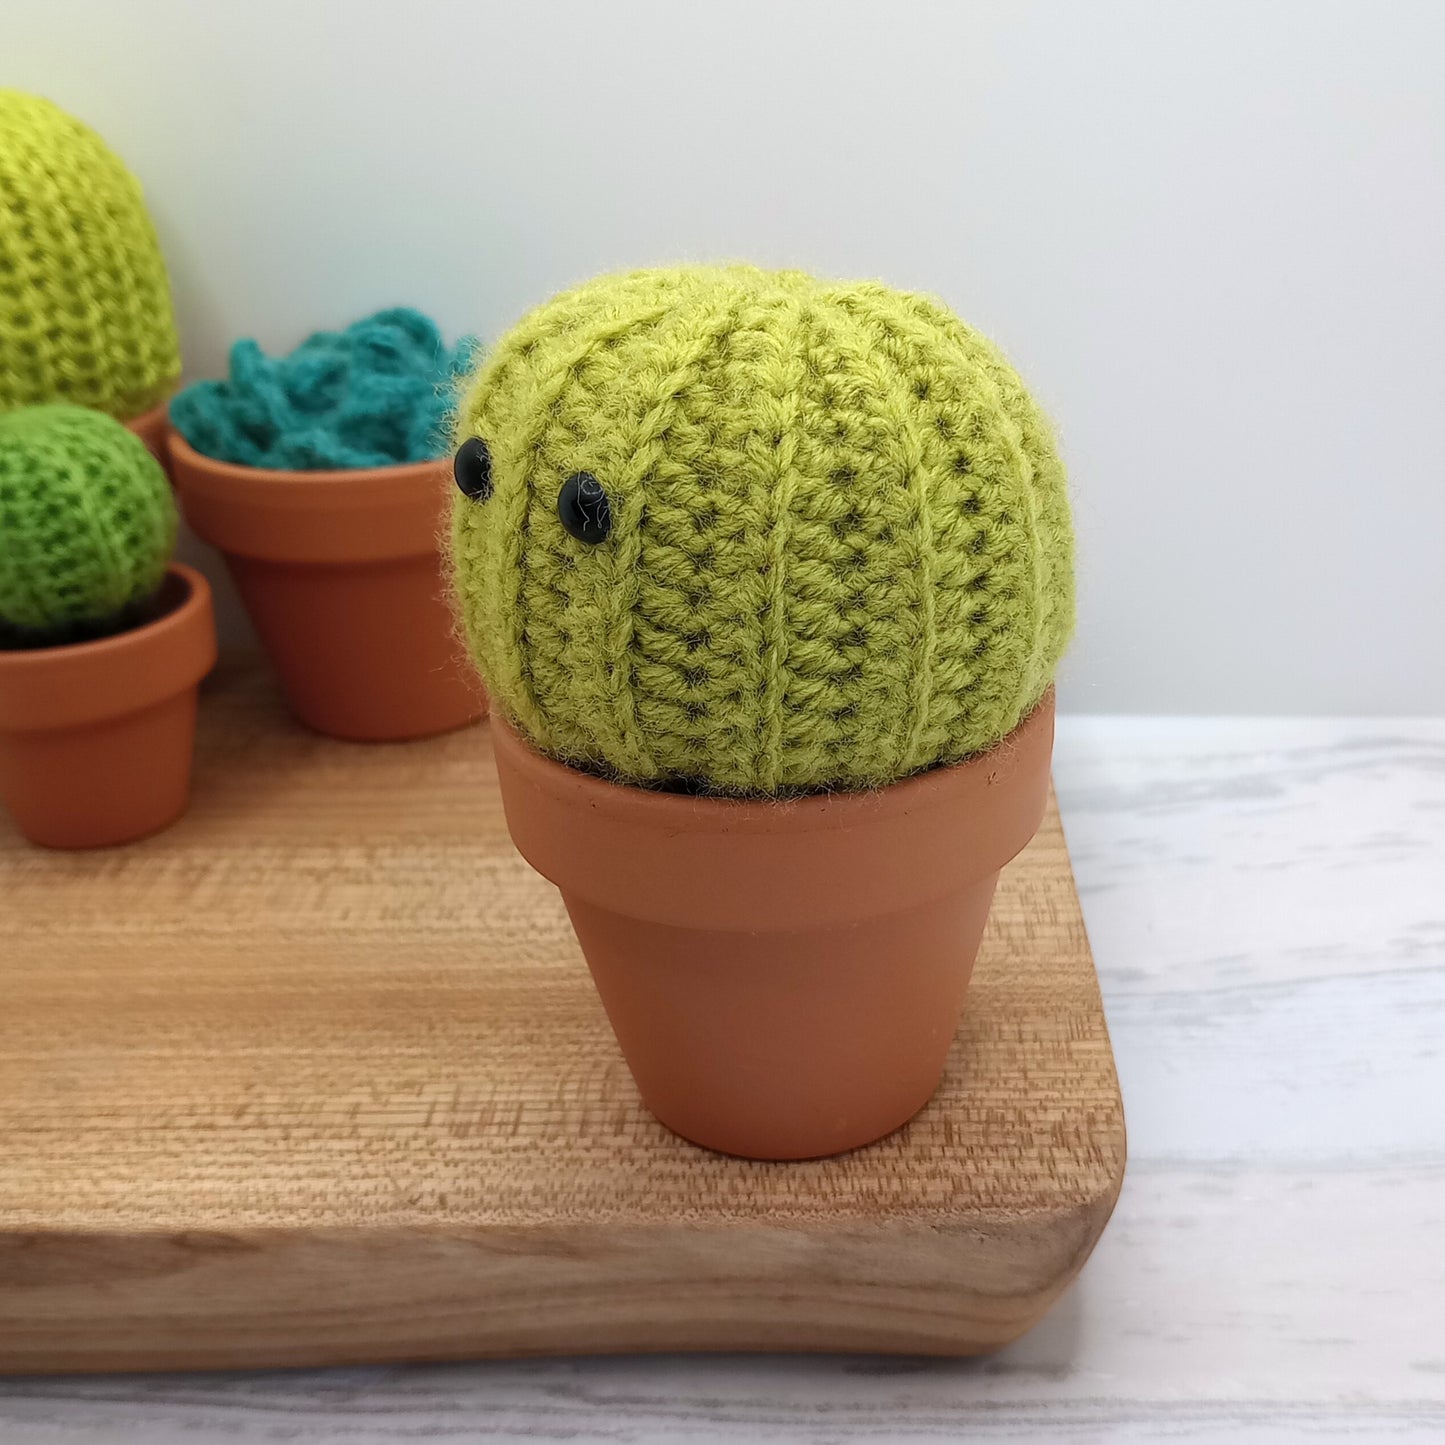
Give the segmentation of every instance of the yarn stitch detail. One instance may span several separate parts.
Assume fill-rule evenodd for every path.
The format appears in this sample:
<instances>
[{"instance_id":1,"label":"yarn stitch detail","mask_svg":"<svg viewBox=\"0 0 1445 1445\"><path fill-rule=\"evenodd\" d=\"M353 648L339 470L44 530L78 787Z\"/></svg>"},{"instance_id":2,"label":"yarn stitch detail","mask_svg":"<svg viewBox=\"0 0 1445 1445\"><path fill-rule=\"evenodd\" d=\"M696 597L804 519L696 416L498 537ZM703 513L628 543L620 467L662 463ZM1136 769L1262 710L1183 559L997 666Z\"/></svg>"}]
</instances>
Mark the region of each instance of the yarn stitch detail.
<instances>
[{"instance_id":1,"label":"yarn stitch detail","mask_svg":"<svg viewBox=\"0 0 1445 1445\"><path fill-rule=\"evenodd\" d=\"M937 301L870 282L826 282L798 273L733 266L669 268L601 278L551 300L522 320L478 368L459 406L454 441L480 436L491 450L493 491L484 503L456 496L451 540L457 598L470 648L498 706L546 753L629 782L749 797L875 786L983 751L1006 736L1042 698L1074 626L1073 541L1065 477L1047 420L1001 352ZM556 502L566 478L584 471L608 492L614 527L602 546L587 547L559 525Z\"/></svg>"}]
</instances>

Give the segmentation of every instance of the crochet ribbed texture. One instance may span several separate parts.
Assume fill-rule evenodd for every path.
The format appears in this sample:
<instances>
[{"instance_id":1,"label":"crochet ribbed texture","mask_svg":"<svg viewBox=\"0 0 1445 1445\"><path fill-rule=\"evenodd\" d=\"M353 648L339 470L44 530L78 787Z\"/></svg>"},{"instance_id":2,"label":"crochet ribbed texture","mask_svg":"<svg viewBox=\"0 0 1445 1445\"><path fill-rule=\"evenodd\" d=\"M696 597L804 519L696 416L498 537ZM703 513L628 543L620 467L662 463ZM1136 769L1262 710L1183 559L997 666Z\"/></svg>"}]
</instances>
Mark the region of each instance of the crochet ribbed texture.
<instances>
[{"instance_id":1,"label":"crochet ribbed texture","mask_svg":"<svg viewBox=\"0 0 1445 1445\"><path fill-rule=\"evenodd\" d=\"M125 626L135 607L146 602L160 586L174 546L177 517L169 482L144 443L121 423L97 411L57 404L0 413L0 645L29 645L99 635Z\"/></svg>"},{"instance_id":2,"label":"crochet ribbed texture","mask_svg":"<svg viewBox=\"0 0 1445 1445\"><path fill-rule=\"evenodd\" d=\"M180 359L167 273L138 182L93 131L45 99L0 89L0 411L29 404L63 401L97 408L125 421L164 401L180 375Z\"/></svg>"},{"instance_id":3,"label":"crochet ribbed texture","mask_svg":"<svg viewBox=\"0 0 1445 1445\"><path fill-rule=\"evenodd\" d=\"M201 381L182 391L167 409L171 422L197 452L228 462L275 470L361 469L428 460L444 454L457 385L472 363L474 340L468 337L448 347L435 323L414 309L394 308L371 315L339 332L316 332L287 357L268 358L254 340L242 339L232 346L228 381Z\"/></svg>"},{"instance_id":4,"label":"crochet ribbed texture","mask_svg":"<svg viewBox=\"0 0 1445 1445\"><path fill-rule=\"evenodd\" d=\"M999 351L937 301L870 283L833 283L746 267L686 267L602 278L556 298L525 318L485 361L459 407L455 440L483 439L491 471L482 487L475 443L457 465L473 493L456 495L452 545L459 607L474 655L496 702L545 753L622 779L748 796L879 785L986 749L1011 731L1044 694L1073 626L1072 537L1064 474L1045 418ZM602 486L610 529L602 542L579 541L575 506L579 472Z\"/></svg>"}]
</instances>

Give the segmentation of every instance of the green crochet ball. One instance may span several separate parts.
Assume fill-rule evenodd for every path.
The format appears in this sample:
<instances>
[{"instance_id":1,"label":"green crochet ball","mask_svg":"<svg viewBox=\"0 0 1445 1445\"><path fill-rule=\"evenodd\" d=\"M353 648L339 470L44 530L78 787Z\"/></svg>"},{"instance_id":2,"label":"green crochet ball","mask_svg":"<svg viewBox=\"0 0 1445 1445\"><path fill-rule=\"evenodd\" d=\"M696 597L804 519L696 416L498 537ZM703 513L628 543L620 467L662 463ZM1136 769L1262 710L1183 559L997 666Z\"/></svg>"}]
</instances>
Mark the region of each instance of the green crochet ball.
<instances>
[{"instance_id":1,"label":"green crochet ball","mask_svg":"<svg viewBox=\"0 0 1445 1445\"><path fill-rule=\"evenodd\" d=\"M459 607L472 652L496 702L546 754L625 780L749 796L878 785L985 750L1008 734L1044 695L1073 626L1072 537L1064 474L1045 418L998 350L936 301L869 283L835 283L744 267L686 267L602 278L547 302L508 334L472 380L458 411L453 553Z\"/></svg>"},{"instance_id":2,"label":"green crochet ball","mask_svg":"<svg viewBox=\"0 0 1445 1445\"><path fill-rule=\"evenodd\" d=\"M180 359L168 277L139 184L95 132L45 99L0 88L0 410L59 400L96 408L126 421L165 400L180 375Z\"/></svg>"},{"instance_id":3,"label":"green crochet ball","mask_svg":"<svg viewBox=\"0 0 1445 1445\"><path fill-rule=\"evenodd\" d=\"M0 415L0 643L11 646L54 644L117 631L140 620L163 580L175 541L177 516L171 489L161 468L141 440L116 420L93 410L58 404L22 409Z\"/></svg>"}]
</instances>

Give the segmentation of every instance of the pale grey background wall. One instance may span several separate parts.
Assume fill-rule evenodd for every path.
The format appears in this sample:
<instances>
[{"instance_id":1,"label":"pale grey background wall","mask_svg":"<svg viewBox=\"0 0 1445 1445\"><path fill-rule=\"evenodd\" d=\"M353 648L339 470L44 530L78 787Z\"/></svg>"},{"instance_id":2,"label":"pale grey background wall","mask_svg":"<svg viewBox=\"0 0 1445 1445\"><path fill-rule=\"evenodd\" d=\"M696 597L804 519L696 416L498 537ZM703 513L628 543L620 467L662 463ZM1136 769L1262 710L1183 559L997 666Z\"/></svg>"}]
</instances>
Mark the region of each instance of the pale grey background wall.
<instances>
[{"instance_id":1,"label":"pale grey background wall","mask_svg":"<svg viewBox=\"0 0 1445 1445\"><path fill-rule=\"evenodd\" d=\"M1006 346L1056 417L1074 480L1081 545L1081 631L1066 672L1065 703L1078 711L1445 712L1445 5L1434 3L967 3L476 3L400 0L2 0L0 83L43 92L96 125L145 181L172 266L190 375L214 374L239 333L279 348L383 304L416 303L454 330L494 337L535 300L596 270L683 258L744 257L934 290Z\"/></svg>"}]
</instances>

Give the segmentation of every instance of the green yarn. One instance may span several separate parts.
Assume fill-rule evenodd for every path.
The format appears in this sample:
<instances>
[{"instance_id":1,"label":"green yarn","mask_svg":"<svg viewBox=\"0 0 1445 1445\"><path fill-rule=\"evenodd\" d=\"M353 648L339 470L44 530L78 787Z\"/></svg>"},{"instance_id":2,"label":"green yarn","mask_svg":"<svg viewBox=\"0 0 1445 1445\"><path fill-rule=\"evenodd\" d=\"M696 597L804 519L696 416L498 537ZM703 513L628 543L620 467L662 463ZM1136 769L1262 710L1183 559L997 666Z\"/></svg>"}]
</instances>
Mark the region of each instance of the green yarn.
<instances>
[{"instance_id":1,"label":"green yarn","mask_svg":"<svg viewBox=\"0 0 1445 1445\"><path fill-rule=\"evenodd\" d=\"M97 411L57 403L0 414L0 645L46 645L116 632L138 619L162 582L175 541L177 514L169 483L144 443L121 423Z\"/></svg>"},{"instance_id":2,"label":"green yarn","mask_svg":"<svg viewBox=\"0 0 1445 1445\"><path fill-rule=\"evenodd\" d=\"M45 99L0 88L0 410L59 400L99 409L125 421L164 401L180 375L180 357L166 270L138 182L93 131Z\"/></svg>"},{"instance_id":3,"label":"green yarn","mask_svg":"<svg viewBox=\"0 0 1445 1445\"><path fill-rule=\"evenodd\" d=\"M459 407L455 440L482 437L491 453L491 495L455 499L452 540L457 600L471 649L495 701L545 753L625 780L749 796L878 785L982 751L1006 736L1045 693L1073 626L1072 536L1064 473L1046 420L1000 352L938 302L871 283L837 283L742 267L681 267L602 278L555 298L525 318L484 362ZM584 471L602 483L611 509L611 533L597 546L576 539L559 522L559 496L568 477Z\"/></svg>"}]
</instances>

